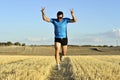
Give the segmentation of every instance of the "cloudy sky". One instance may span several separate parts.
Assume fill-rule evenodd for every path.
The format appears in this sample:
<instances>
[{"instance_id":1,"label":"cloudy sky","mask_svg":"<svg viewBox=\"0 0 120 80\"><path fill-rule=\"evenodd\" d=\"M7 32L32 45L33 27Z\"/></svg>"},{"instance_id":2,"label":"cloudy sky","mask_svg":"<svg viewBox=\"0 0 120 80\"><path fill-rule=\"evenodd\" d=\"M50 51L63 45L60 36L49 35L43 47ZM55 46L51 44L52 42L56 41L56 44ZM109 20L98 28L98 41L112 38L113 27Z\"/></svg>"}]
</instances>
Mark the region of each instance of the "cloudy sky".
<instances>
[{"instance_id":1,"label":"cloudy sky","mask_svg":"<svg viewBox=\"0 0 120 80\"><path fill-rule=\"evenodd\" d=\"M68 32L69 44L82 45L120 45L120 4L120 0L0 0L0 42L4 42L9 41L15 42L17 41L28 44L53 45L54 43L54 28L52 24L43 21L41 15L40 9L45 6L45 12L47 17L52 18L56 18L56 12L60 10L64 12L64 17L71 17L69 9L74 9L75 15L77 18L77 22L75 23L70 23L67 25L68 29Z\"/></svg>"}]
</instances>

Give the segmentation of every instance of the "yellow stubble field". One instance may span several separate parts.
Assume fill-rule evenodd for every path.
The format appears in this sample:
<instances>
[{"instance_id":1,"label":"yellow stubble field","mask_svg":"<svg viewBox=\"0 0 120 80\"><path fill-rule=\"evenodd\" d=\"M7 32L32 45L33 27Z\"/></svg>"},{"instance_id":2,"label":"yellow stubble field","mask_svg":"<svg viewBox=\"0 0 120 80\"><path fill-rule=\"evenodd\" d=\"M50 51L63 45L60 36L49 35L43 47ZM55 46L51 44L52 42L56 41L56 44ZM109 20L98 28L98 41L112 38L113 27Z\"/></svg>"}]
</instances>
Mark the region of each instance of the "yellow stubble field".
<instances>
[{"instance_id":1,"label":"yellow stubble field","mask_svg":"<svg viewBox=\"0 0 120 80\"><path fill-rule=\"evenodd\" d=\"M54 58L54 56L20 56L2 55L0 57L0 80L120 80L120 56L118 55L109 55L111 56L105 55L96 55L98 56L90 55L72 56L68 56L64 57L63 61L60 63L61 67L61 69L60 71L56 70L56 64Z\"/></svg>"}]
</instances>

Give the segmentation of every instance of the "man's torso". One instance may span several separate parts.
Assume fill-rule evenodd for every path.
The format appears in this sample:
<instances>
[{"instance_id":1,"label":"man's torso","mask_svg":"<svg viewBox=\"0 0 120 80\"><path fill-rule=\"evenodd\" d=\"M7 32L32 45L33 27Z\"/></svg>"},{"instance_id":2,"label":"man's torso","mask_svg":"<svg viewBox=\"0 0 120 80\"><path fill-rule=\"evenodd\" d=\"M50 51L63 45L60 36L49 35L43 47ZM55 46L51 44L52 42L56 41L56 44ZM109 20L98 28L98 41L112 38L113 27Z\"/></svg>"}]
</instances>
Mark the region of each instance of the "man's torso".
<instances>
[{"instance_id":1,"label":"man's torso","mask_svg":"<svg viewBox=\"0 0 120 80\"><path fill-rule=\"evenodd\" d=\"M58 21L58 19L51 19L51 21L49 22L53 23L54 27L55 38L66 38L67 36L67 23L71 20L68 18L63 18L62 21Z\"/></svg>"}]
</instances>

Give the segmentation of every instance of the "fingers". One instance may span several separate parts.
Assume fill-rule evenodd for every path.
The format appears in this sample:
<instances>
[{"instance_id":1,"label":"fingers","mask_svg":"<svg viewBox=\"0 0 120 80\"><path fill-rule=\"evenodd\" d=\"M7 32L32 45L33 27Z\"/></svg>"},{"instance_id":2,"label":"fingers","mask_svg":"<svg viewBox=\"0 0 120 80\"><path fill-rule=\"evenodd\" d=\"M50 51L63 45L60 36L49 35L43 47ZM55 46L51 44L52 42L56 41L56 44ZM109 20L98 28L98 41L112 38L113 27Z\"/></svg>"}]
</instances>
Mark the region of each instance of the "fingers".
<instances>
[{"instance_id":1,"label":"fingers","mask_svg":"<svg viewBox=\"0 0 120 80\"><path fill-rule=\"evenodd\" d=\"M45 7L42 7L42 10L45 10Z\"/></svg>"},{"instance_id":2,"label":"fingers","mask_svg":"<svg viewBox=\"0 0 120 80\"><path fill-rule=\"evenodd\" d=\"M73 12L74 12L73 8L71 9L69 10Z\"/></svg>"},{"instance_id":3,"label":"fingers","mask_svg":"<svg viewBox=\"0 0 120 80\"><path fill-rule=\"evenodd\" d=\"M71 14L74 14L74 10L72 9L70 9Z\"/></svg>"},{"instance_id":4,"label":"fingers","mask_svg":"<svg viewBox=\"0 0 120 80\"><path fill-rule=\"evenodd\" d=\"M46 7L42 7L41 11L44 12L45 8Z\"/></svg>"}]
</instances>

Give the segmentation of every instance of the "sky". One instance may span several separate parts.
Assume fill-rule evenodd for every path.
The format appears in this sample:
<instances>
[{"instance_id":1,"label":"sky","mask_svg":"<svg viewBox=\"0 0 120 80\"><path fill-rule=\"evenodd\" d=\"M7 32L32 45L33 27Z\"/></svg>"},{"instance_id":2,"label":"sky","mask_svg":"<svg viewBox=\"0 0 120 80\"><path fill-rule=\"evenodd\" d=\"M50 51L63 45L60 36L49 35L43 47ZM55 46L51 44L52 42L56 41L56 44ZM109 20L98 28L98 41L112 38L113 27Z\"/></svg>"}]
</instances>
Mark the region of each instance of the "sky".
<instances>
[{"instance_id":1,"label":"sky","mask_svg":"<svg viewBox=\"0 0 120 80\"><path fill-rule=\"evenodd\" d=\"M120 4L120 0L0 0L0 42L6 42L8 41L25 43L29 45L33 44L40 45L53 45L54 43L54 27L52 23L49 23L42 20L41 11L40 11L42 7L45 7L45 13L48 18L56 18L56 13L59 11L63 11L64 15L64 17L72 18L70 13L70 9L73 9L75 15L77 19L77 23L69 23L67 26L67 30L69 42L69 45L120 45Z\"/></svg>"}]
</instances>

